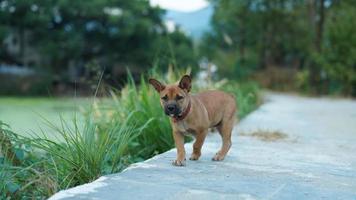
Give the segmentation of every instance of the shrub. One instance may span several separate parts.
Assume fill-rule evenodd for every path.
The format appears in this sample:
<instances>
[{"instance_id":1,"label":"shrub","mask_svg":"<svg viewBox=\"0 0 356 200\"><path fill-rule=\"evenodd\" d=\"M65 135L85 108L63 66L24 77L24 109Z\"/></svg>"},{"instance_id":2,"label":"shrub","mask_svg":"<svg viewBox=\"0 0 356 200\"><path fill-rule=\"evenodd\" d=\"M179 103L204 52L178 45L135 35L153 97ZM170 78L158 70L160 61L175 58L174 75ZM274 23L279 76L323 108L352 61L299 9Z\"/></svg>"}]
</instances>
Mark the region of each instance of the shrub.
<instances>
[{"instance_id":1,"label":"shrub","mask_svg":"<svg viewBox=\"0 0 356 200\"><path fill-rule=\"evenodd\" d=\"M27 139L20 136L10 131L8 126L0 121L0 174L0 199L31 199L44 198L49 196L58 190L58 186L56 181L48 169L46 160L42 160L40 155L29 145L26 143Z\"/></svg>"},{"instance_id":2,"label":"shrub","mask_svg":"<svg viewBox=\"0 0 356 200\"><path fill-rule=\"evenodd\" d=\"M90 182L101 176L101 175L118 172L126 166L125 161L128 146L133 138L140 134L150 122L143 123L139 125L132 118L135 112L131 112L126 119L121 120L109 125L109 127L103 131L94 123L91 116L86 120L82 128L78 127L78 122L75 118L72 125L65 121L61 117L62 127L57 127L47 120L48 125L60 136L56 141L48 139L45 133L41 136L36 136L35 139L31 139L31 145L45 152L47 158L51 159L48 163L56 176L57 181L62 189Z\"/></svg>"}]
</instances>

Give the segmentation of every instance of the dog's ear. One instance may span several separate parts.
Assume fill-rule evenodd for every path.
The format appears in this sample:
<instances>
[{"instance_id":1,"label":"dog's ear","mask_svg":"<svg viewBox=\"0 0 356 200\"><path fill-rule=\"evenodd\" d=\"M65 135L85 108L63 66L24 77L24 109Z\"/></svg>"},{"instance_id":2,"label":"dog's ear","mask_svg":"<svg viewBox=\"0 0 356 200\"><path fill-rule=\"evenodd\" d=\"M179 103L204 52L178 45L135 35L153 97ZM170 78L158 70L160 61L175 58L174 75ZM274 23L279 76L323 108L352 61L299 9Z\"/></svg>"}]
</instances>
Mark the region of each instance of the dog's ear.
<instances>
[{"instance_id":1,"label":"dog's ear","mask_svg":"<svg viewBox=\"0 0 356 200\"><path fill-rule=\"evenodd\" d=\"M154 87L157 92L160 92L165 89L165 85L162 84L162 83L155 79L151 78L150 77L149 82L153 87Z\"/></svg>"},{"instance_id":2,"label":"dog's ear","mask_svg":"<svg viewBox=\"0 0 356 200\"><path fill-rule=\"evenodd\" d=\"M178 86L182 89L188 91L186 92L190 92L191 88L191 79L190 75L184 75L181 79Z\"/></svg>"}]
</instances>

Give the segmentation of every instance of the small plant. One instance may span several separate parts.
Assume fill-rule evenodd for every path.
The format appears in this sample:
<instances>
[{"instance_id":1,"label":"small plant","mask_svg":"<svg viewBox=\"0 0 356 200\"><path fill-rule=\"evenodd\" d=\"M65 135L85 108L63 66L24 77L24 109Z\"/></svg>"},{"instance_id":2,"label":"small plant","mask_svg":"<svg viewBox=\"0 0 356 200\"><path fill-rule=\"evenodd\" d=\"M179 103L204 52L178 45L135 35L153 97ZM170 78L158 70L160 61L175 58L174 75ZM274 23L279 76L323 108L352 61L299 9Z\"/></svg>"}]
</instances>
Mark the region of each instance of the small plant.
<instances>
[{"instance_id":1,"label":"small plant","mask_svg":"<svg viewBox=\"0 0 356 200\"><path fill-rule=\"evenodd\" d=\"M10 131L7 125L0 122L0 130L1 138L0 143L1 147L0 156L0 199L24 199L45 198L57 191L58 189L56 182L46 168L46 161L41 159L41 158L38 154L34 152L32 147L26 144L27 139L20 136Z\"/></svg>"}]
</instances>

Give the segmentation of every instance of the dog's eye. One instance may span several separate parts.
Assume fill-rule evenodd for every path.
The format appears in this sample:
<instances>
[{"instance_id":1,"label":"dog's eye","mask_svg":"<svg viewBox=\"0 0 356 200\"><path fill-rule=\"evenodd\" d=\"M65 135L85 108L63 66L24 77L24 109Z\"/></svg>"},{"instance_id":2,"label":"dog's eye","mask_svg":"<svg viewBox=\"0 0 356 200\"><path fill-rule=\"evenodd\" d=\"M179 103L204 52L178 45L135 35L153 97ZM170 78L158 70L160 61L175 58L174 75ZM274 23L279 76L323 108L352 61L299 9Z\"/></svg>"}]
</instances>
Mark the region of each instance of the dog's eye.
<instances>
[{"instance_id":1,"label":"dog's eye","mask_svg":"<svg viewBox=\"0 0 356 200\"><path fill-rule=\"evenodd\" d=\"M184 98L183 96L177 95L176 98L176 100L180 100Z\"/></svg>"},{"instance_id":2,"label":"dog's eye","mask_svg":"<svg viewBox=\"0 0 356 200\"><path fill-rule=\"evenodd\" d=\"M168 96L166 95L160 98L163 100L166 101L168 100Z\"/></svg>"}]
</instances>

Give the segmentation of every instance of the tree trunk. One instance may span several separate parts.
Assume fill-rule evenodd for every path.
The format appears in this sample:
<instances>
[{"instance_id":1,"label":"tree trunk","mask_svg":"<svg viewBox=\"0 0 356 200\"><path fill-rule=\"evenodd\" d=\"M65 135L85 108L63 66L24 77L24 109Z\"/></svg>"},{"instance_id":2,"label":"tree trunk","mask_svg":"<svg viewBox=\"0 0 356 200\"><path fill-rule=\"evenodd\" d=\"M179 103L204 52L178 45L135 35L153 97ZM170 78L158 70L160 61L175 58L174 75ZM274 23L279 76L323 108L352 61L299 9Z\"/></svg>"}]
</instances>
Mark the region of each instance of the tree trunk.
<instances>
[{"instance_id":1,"label":"tree trunk","mask_svg":"<svg viewBox=\"0 0 356 200\"><path fill-rule=\"evenodd\" d=\"M314 29L315 25L315 0L308 0L307 3L308 11L308 15L310 30L314 30L315 28Z\"/></svg>"},{"instance_id":2,"label":"tree trunk","mask_svg":"<svg viewBox=\"0 0 356 200\"><path fill-rule=\"evenodd\" d=\"M20 53L19 51L20 57L20 61L23 66L25 66L25 30L23 26L20 26L19 31L19 37Z\"/></svg>"},{"instance_id":3,"label":"tree trunk","mask_svg":"<svg viewBox=\"0 0 356 200\"><path fill-rule=\"evenodd\" d=\"M245 63L245 36L246 38L244 23L243 25L244 18L241 19L243 19L241 25L240 32L239 36L240 34L239 54L240 52L240 61L241 65L244 65Z\"/></svg>"},{"instance_id":4,"label":"tree trunk","mask_svg":"<svg viewBox=\"0 0 356 200\"><path fill-rule=\"evenodd\" d=\"M316 36L315 41L316 49L320 54L322 47L322 43L323 35L324 25L325 11L324 4L325 0L319 0L318 8L319 6L318 13L319 13L318 16L319 17L316 28Z\"/></svg>"},{"instance_id":5,"label":"tree trunk","mask_svg":"<svg viewBox=\"0 0 356 200\"><path fill-rule=\"evenodd\" d=\"M324 6L325 0L309 0L307 1L308 11L308 15L310 27L310 30L314 30L313 35L314 40L313 45L313 47L316 53L320 54L322 51L322 45L324 28L325 14L325 8ZM327 92L328 83L321 80L321 70L313 60L312 59L309 67L310 71L310 83L312 88L313 86L316 90L315 92L319 94Z\"/></svg>"}]
</instances>

